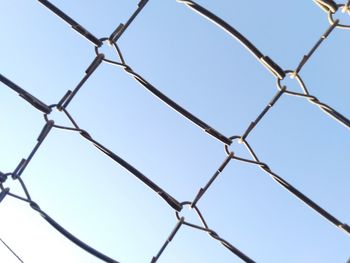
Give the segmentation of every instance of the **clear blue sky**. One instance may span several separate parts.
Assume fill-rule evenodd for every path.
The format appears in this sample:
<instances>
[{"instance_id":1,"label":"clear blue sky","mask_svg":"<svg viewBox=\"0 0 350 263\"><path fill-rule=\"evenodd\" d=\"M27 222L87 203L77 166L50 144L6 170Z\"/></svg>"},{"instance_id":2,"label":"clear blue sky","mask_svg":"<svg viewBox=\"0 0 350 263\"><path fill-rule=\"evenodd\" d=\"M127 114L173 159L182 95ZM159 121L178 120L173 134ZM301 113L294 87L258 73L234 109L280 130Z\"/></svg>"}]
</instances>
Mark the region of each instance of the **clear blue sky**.
<instances>
[{"instance_id":1,"label":"clear blue sky","mask_svg":"<svg viewBox=\"0 0 350 263\"><path fill-rule=\"evenodd\" d=\"M243 47L223 30L176 0L151 0L118 41L127 64L166 95L226 136L241 135L277 92L276 79ZM46 212L74 235L98 250L123 263L149 262L158 252L177 222L174 210L156 194L123 168L105 156L77 133L53 129L22 175L33 200ZM179 201L192 201L199 189L205 185L227 156L223 144L177 113L151 94L122 69L103 63L88 80L67 108L81 128L135 167ZM280 186L258 167L232 160L197 205L210 227L225 239L257 262L319 262L346 262L350 256L350 236L335 227ZM268 164L271 169L341 221L350 224L348 187L350 183L349 170L350 130L337 122L306 100L284 94L246 139L261 160ZM2 0L0 4L0 30L1 34L0 73L8 78L47 104L55 104L84 77L84 72L95 57L94 46L36 0ZM202 1L197 2L228 22L283 68L293 70L329 26L326 13L311 1ZM72 243L53 228L25 203L8 196L0 203L0 236L26 263L49 262L101 262ZM300 73L310 93L350 119L348 76L350 30L335 29L304 67ZM45 122L42 114L5 85L0 82L0 171L6 173L14 170L22 158L28 157ZM54 4L99 38L106 37L121 23L125 23L137 7L138 1L73 1L51 0ZM183 225L157 262L174 263L243 262L204 232ZM0 262L18 262L0 242ZM238 156L250 158L244 146L234 141L230 149ZM70 125L62 113L55 110L49 116L56 124ZM14 193L23 195L18 182L9 178L4 185ZM181 214L189 222L200 224L194 213L185 206ZM105 44L100 50L107 58L118 60L112 49ZM294 80L285 80L289 90L301 92ZM349 22L349 15L343 15L342 21Z\"/></svg>"}]
</instances>

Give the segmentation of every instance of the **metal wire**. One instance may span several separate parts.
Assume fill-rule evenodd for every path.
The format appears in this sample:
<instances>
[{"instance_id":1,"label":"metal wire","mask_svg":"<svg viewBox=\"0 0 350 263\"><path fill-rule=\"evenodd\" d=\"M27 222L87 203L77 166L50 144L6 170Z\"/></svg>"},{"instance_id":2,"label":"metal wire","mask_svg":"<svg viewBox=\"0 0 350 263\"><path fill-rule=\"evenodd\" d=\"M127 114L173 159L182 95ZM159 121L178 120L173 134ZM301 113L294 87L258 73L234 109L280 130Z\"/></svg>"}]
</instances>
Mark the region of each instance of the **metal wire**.
<instances>
[{"instance_id":1,"label":"metal wire","mask_svg":"<svg viewBox=\"0 0 350 263\"><path fill-rule=\"evenodd\" d=\"M155 96L167 105L180 114L198 126L206 132L218 140L225 144L229 145L233 142L229 138L225 136L197 117L182 107L174 101L164 94L158 89L151 84L129 66L126 64L121 51L114 41L113 45L122 63L107 59L103 59L106 63L111 64L115 66L120 67L127 73L130 75L140 84ZM96 55L100 54L97 48L95 48ZM105 38L100 39L103 41L108 40Z\"/></svg>"},{"instance_id":2,"label":"metal wire","mask_svg":"<svg viewBox=\"0 0 350 263\"><path fill-rule=\"evenodd\" d=\"M258 166L276 182L290 193L299 199L328 221L350 235L350 227L336 218L270 169L268 165L260 161L253 149L248 142L247 138L281 97L285 94L291 96L303 98L315 105L323 112L327 114L348 128L350 128L350 120L330 106L320 101L310 93L299 74L302 69L326 38L336 29L350 29L349 25L341 24L339 20L334 20L333 15L339 10L350 13L350 0L343 4L338 4L331 0L313 0L317 5L328 14L330 25L306 55L301 60L294 71L283 69L269 57L264 55L260 50L241 33L222 19L194 1L188 0L176 0L203 16L224 30L238 41L252 53L260 63L268 69L277 80L278 91L271 100L241 135L227 137L182 107L151 84L127 64L117 42L131 24L135 22L137 17L145 7L149 1L145 0L140 1L137 8L125 24L119 24L109 37L98 38L49 1L39 0L40 3L67 23L76 31L94 45L96 56L86 70L85 75L74 89L67 91L57 104L48 105L43 102L1 74L0 81L44 114L45 123L38 137L37 142L27 158L21 160L13 172L5 173L0 172L0 202L8 196L27 203L36 211L54 228L71 241L84 250L105 262L118 263L118 262L86 244L69 232L55 221L34 202L31 197L22 177L28 165L46 139L52 129L59 129L78 133L104 154L135 176L164 200L175 212L177 222L174 228L151 262L155 263L165 251L167 247L178 233L182 226L186 226L205 232L212 238L216 240L235 255L245 262L254 263L252 259L219 235L208 226L197 204L223 172L232 160L248 163ZM96 140L85 130L80 128L67 109L68 106L89 78L102 63L110 64L122 69L156 97L219 141L224 144L227 156L204 187L200 188L192 202L186 201L180 202L147 177L133 166ZM54 108L63 112L71 123L71 127L58 125L49 117ZM230 145L236 140L245 146L252 159L242 158L229 150ZM193 224L187 221L185 217L180 217L180 212L184 206L189 206L196 214L200 220L202 225ZM98 49L107 42L113 47L118 56L120 61L109 60ZM18 181L24 193L24 197L10 191L10 187L5 189L4 185L8 177ZM282 83L284 78L289 75L299 83L302 92L291 91ZM0 241L16 256L19 261L23 262L1 238Z\"/></svg>"},{"instance_id":3,"label":"metal wire","mask_svg":"<svg viewBox=\"0 0 350 263\"><path fill-rule=\"evenodd\" d=\"M0 240L5 247L15 256L18 260L19 261L23 263L24 263L22 259L17 255L5 241L2 241L4 240L0 238Z\"/></svg>"}]
</instances>

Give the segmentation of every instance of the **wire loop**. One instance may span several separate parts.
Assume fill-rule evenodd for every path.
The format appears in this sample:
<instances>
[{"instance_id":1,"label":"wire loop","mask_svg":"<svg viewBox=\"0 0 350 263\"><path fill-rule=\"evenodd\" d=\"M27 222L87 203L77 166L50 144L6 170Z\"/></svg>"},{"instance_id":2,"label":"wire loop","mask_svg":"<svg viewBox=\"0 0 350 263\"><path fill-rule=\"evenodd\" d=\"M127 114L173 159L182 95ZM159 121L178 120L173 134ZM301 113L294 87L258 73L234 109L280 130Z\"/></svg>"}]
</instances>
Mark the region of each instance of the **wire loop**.
<instances>
[{"instance_id":1,"label":"wire loop","mask_svg":"<svg viewBox=\"0 0 350 263\"><path fill-rule=\"evenodd\" d=\"M303 93L307 95L309 95L309 91L307 89L305 84L300 76L297 72L290 70L286 70L284 71L286 75L286 76L290 76L290 78L295 79L298 83L298 84L302 90ZM281 79L277 79L277 85L279 90L281 90L286 86L282 84L282 82L285 78ZM286 93L290 92L286 88L285 93ZM287 88L289 87L285 87Z\"/></svg>"},{"instance_id":2,"label":"wire loop","mask_svg":"<svg viewBox=\"0 0 350 263\"><path fill-rule=\"evenodd\" d=\"M331 25L337 24L336 25L336 27L341 29L350 30L350 25L339 23L336 22L338 21L334 19L333 15L337 13L335 12L328 11L328 20ZM338 11L336 12L339 12L339 10L345 10L345 11L350 17L350 10L348 6L344 4L338 4Z\"/></svg>"}]
</instances>

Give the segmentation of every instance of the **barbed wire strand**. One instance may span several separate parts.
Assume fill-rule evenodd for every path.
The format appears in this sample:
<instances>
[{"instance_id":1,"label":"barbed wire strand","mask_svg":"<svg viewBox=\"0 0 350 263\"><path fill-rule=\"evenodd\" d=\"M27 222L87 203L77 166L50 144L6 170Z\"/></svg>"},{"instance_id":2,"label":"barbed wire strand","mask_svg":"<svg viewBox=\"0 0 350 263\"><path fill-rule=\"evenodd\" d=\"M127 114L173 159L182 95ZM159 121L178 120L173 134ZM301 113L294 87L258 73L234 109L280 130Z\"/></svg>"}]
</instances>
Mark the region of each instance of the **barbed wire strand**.
<instances>
[{"instance_id":1,"label":"barbed wire strand","mask_svg":"<svg viewBox=\"0 0 350 263\"><path fill-rule=\"evenodd\" d=\"M294 71L284 70L270 58L264 55L244 36L229 24L194 1L186 0L176 0L180 3L184 4L223 29L236 39L254 55L260 63L266 67L277 79L278 91L256 119L252 122L241 136L226 137L183 108L153 86L127 64L120 49L117 44L118 40L149 1L145 0L140 1L137 8L124 25L121 23L111 34L108 38L97 38L69 16L50 2L45 0L37 0L43 5L62 19L81 35L94 44L96 56L85 72L85 75L73 90L68 90L57 104L47 105L0 73L0 81L11 89L37 109L44 113L45 124L41 131L36 144L27 159L22 159L12 173L0 173L0 203L7 195L19 200L27 202L33 210L37 211L49 224L74 243L97 258L109 263L119 263L84 243L66 230L55 221L32 200L28 190L21 176L52 128L60 129L77 132L102 152L139 179L166 201L175 211L178 221L175 227L157 254L152 259L152 263L156 262L183 224L193 228L204 231L244 261L250 263L255 262L215 232L209 228L197 205L198 202L222 172L231 160L235 160L256 165L269 175L280 185L334 225L350 235L350 226L341 222L271 170L268 165L259 160L246 138L280 98L284 94L304 98L350 129L350 121L340 113L310 94L299 74L306 63L327 37L333 32L335 28L350 29L350 26L341 24L338 19L334 21L333 16L339 8L350 14L350 0L343 4L337 4L331 0L313 0L317 5L327 13L330 26L306 55L302 59ZM206 132L223 143L228 156L204 187L200 189L192 202L179 202L169 194L131 165L106 147L91 137L88 132L80 128L77 123L66 109L79 90L99 66L103 62L108 63L121 68L160 100L201 128ZM72 123L73 127L58 125L47 117L54 107L63 112ZM245 146L253 159L248 159L237 156L227 148L236 139ZM186 204L195 211L203 226L198 225L187 222L184 217L180 217L179 213ZM26 197L18 196L2 185L10 175L13 180L18 180ZM108 59L97 49L107 42L117 51L120 62ZM286 86L282 85L282 80L288 75L297 80L303 93L288 90Z\"/></svg>"}]
</instances>

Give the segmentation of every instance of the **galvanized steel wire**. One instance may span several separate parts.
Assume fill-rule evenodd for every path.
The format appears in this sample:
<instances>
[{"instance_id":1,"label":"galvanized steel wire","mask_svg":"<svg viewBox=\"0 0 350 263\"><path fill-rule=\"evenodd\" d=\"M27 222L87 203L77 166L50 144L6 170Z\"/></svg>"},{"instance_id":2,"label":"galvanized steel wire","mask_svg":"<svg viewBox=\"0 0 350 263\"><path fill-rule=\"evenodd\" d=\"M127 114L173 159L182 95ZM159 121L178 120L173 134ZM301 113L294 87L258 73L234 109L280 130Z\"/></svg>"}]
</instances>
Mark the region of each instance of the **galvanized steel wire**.
<instances>
[{"instance_id":1,"label":"galvanized steel wire","mask_svg":"<svg viewBox=\"0 0 350 263\"><path fill-rule=\"evenodd\" d=\"M21 97L44 115L45 123L34 147L27 157L22 159L12 172L0 173L0 202L8 196L28 203L31 208L37 212L53 227L78 246L103 261L116 263L117 261L102 253L80 240L65 229L38 206L37 202L33 201L22 177L26 168L52 129L60 129L78 133L104 154L141 181L151 190L162 198L175 213L178 221L173 230L159 250L150 261L154 263L166 252L166 248L180 229L184 226L203 231L245 262L256 262L251 258L209 227L197 204L209 188L218 178L227 165L232 161L243 162L258 166L278 184L338 228L350 235L350 227L335 217L274 172L267 164L260 160L248 141L250 134L283 95L302 98L319 108L321 112L325 113L344 126L350 129L350 120L345 116L326 103L322 102L315 96L311 95L300 75L303 67L334 30L341 29L350 29L350 25L345 25L333 17L335 13L340 11L350 13L350 0L343 4L339 4L331 0L319 0L313 1L327 13L330 25L311 49L303 57L295 70L284 69L268 56L264 55L254 44L235 28L209 10L194 1L186 0L176 0L215 24L243 45L272 75L276 79L278 91L257 117L250 124L242 134L231 136L223 134L181 106L163 93L128 65L118 44L118 40L132 23L136 23L136 18L146 6L149 0L141 0L135 11L124 24L119 24L109 37L98 38L48 0L38 0L43 6L66 22L69 26L93 44L96 56L87 68L83 77L74 89L68 91L57 104L48 105L0 73L0 81L15 92ZM222 163L204 187L200 188L192 201L179 201L124 159L93 138L89 132L79 126L77 121L72 117L68 110L69 105L89 78L102 63L109 64L121 68L144 88L167 105L211 136L224 146L227 155ZM178 214L185 206L189 206L197 215L202 225L192 224ZM71 122L71 126L63 126L55 124L55 121L50 119L50 113L56 109L64 113ZM106 44L112 45L120 61L114 61L107 58L100 51L100 47ZM235 143L239 143L244 145L251 158L249 159L238 156L228 148ZM19 182L24 192L24 196L13 193L5 185L8 178ZM291 91L281 83L288 76L295 79L300 87L300 92ZM3 244L22 262L20 258L0 239Z\"/></svg>"}]
</instances>

